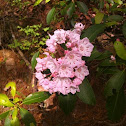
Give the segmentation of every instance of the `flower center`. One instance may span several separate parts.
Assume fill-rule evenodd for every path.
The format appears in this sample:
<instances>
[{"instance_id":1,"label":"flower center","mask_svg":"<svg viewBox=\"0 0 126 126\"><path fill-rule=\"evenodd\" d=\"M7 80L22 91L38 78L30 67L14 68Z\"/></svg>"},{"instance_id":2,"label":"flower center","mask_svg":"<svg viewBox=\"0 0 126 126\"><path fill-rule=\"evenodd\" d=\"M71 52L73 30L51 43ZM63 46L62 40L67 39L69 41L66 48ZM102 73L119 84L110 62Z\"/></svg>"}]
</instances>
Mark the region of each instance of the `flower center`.
<instances>
[{"instance_id":1,"label":"flower center","mask_svg":"<svg viewBox=\"0 0 126 126\"><path fill-rule=\"evenodd\" d=\"M69 57L70 59L74 59L74 55L70 55Z\"/></svg>"}]
</instances>

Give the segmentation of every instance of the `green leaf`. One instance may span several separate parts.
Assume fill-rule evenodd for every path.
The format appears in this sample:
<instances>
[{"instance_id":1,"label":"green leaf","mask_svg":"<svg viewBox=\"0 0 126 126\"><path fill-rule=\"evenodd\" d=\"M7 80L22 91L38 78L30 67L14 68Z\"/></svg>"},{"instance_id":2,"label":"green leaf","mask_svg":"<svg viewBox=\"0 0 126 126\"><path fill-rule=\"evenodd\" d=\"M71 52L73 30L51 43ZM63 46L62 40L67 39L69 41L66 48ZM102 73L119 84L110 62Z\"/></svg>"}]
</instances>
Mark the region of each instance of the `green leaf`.
<instances>
[{"instance_id":1,"label":"green leaf","mask_svg":"<svg viewBox=\"0 0 126 126\"><path fill-rule=\"evenodd\" d=\"M79 85L80 92L77 93L77 95L79 98L81 100L85 103L90 105L94 105L96 102L95 96L92 88L87 79L84 79L84 80L80 86Z\"/></svg>"},{"instance_id":2,"label":"green leaf","mask_svg":"<svg viewBox=\"0 0 126 126\"><path fill-rule=\"evenodd\" d=\"M10 91L13 98L15 96L16 92L16 83L14 82L8 82L10 83L6 84L5 88L7 88L11 87L11 91Z\"/></svg>"},{"instance_id":3,"label":"green leaf","mask_svg":"<svg viewBox=\"0 0 126 126\"><path fill-rule=\"evenodd\" d=\"M46 3L50 2L50 0L45 0Z\"/></svg>"},{"instance_id":4,"label":"green leaf","mask_svg":"<svg viewBox=\"0 0 126 126\"><path fill-rule=\"evenodd\" d=\"M50 24L53 19L55 14L55 10L57 9L53 8L52 8L47 15L46 20L47 24Z\"/></svg>"},{"instance_id":5,"label":"green leaf","mask_svg":"<svg viewBox=\"0 0 126 126\"><path fill-rule=\"evenodd\" d=\"M91 54L91 56L86 60L91 61L95 59L101 55L103 53L99 52L96 48L94 48Z\"/></svg>"},{"instance_id":6,"label":"green leaf","mask_svg":"<svg viewBox=\"0 0 126 126\"><path fill-rule=\"evenodd\" d=\"M116 92L120 92L119 91L124 83L125 82L125 78L126 74L125 71L117 71L108 81L105 87L104 92L104 93L106 97L111 96L115 93L112 91L116 90Z\"/></svg>"},{"instance_id":7,"label":"green leaf","mask_svg":"<svg viewBox=\"0 0 126 126\"><path fill-rule=\"evenodd\" d=\"M110 120L115 121L119 120L121 118L125 111L125 106L126 100L125 95L123 89L122 89L117 93L116 93L113 95L107 98L107 102L106 105L108 117Z\"/></svg>"},{"instance_id":8,"label":"green leaf","mask_svg":"<svg viewBox=\"0 0 126 126\"><path fill-rule=\"evenodd\" d=\"M106 27L111 27L109 26L117 25L117 22L116 21L113 21L105 23L106 25Z\"/></svg>"},{"instance_id":9,"label":"green leaf","mask_svg":"<svg viewBox=\"0 0 126 126\"><path fill-rule=\"evenodd\" d=\"M39 57L39 51L35 53L32 58L31 61L32 70L34 71L35 67L37 63L37 62L36 58Z\"/></svg>"},{"instance_id":10,"label":"green leaf","mask_svg":"<svg viewBox=\"0 0 126 126\"><path fill-rule=\"evenodd\" d=\"M30 112L23 108L20 108L20 112L21 118L25 125L27 126L31 126L31 124L35 124L33 125L36 126L36 122L33 116Z\"/></svg>"},{"instance_id":11,"label":"green leaf","mask_svg":"<svg viewBox=\"0 0 126 126\"><path fill-rule=\"evenodd\" d=\"M0 115L0 120L1 120L7 117L10 111L11 110L9 110L1 114Z\"/></svg>"},{"instance_id":12,"label":"green leaf","mask_svg":"<svg viewBox=\"0 0 126 126\"><path fill-rule=\"evenodd\" d=\"M126 38L126 20L123 24L122 30L123 32L124 37Z\"/></svg>"},{"instance_id":13,"label":"green leaf","mask_svg":"<svg viewBox=\"0 0 126 126\"><path fill-rule=\"evenodd\" d=\"M102 22L104 15L104 13L98 12L95 17L95 24L100 24Z\"/></svg>"},{"instance_id":14,"label":"green leaf","mask_svg":"<svg viewBox=\"0 0 126 126\"><path fill-rule=\"evenodd\" d=\"M64 95L60 94L58 97L59 105L62 110L63 110L65 114L70 114L68 113L72 112L73 108L74 109L76 101L76 95L68 94L69 95Z\"/></svg>"},{"instance_id":15,"label":"green leaf","mask_svg":"<svg viewBox=\"0 0 126 126\"><path fill-rule=\"evenodd\" d=\"M5 119L4 126L11 126L11 121L9 117L9 113L8 115Z\"/></svg>"},{"instance_id":16,"label":"green leaf","mask_svg":"<svg viewBox=\"0 0 126 126\"><path fill-rule=\"evenodd\" d=\"M67 11L67 14L69 18L72 16L75 10L75 3L71 3L70 6Z\"/></svg>"},{"instance_id":17,"label":"green leaf","mask_svg":"<svg viewBox=\"0 0 126 126\"><path fill-rule=\"evenodd\" d=\"M99 66L116 66L117 64L116 65L113 61L112 63L110 59L106 59L100 63Z\"/></svg>"},{"instance_id":18,"label":"green leaf","mask_svg":"<svg viewBox=\"0 0 126 126\"><path fill-rule=\"evenodd\" d=\"M122 4L123 4L122 0L113 0L114 2L121 5Z\"/></svg>"},{"instance_id":19,"label":"green leaf","mask_svg":"<svg viewBox=\"0 0 126 126\"><path fill-rule=\"evenodd\" d=\"M115 67L109 67L111 66L107 67L98 67L97 69L98 75L105 74L114 74L119 71L119 69Z\"/></svg>"},{"instance_id":20,"label":"green leaf","mask_svg":"<svg viewBox=\"0 0 126 126\"><path fill-rule=\"evenodd\" d=\"M88 9L87 5L83 2L79 1L77 1L77 5L80 11L81 12L85 14L87 14L88 10Z\"/></svg>"},{"instance_id":21,"label":"green leaf","mask_svg":"<svg viewBox=\"0 0 126 126\"><path fill-rule=\"evenodd\" d=\"M45 100L48 98L49 98L49 94L48 94L44 92L36 92L34 93L29 95L24 99L23 104L28 104L26 105L30 104L44 101Z\"/></svg>"},{"instance_id":22,"label":"green leaf","mask_svg":"<svg viewBox=\"0 0 126 126\"><path fill-rule=\"evenodd\" d=\"M11 107L15 105L11 103L8 97L4 94L0 94L0 105L10 107Z\"/></svg>"},{"instance_id":23,"label":"green leaf","mask_svg":"<svg viewBox=\"0 0 126 126\"><path fill-rule=\"evenodd\" d=\"M37 0L34 5L35 6L39 5L43 0Z\"/></svg>"},{"instance_id":24,"label":"green leaf","mask_svg":"<svg viewBox=\"0 0 126 126\"><path fill-rule=\"evenodd\" d=\"M107 20L110 21L118 21L116 22L121 21L123 20L123 17L119 15L110 15Z\"/></svg>"},{"instance_id":25,"label":"green leaf","mask_svg":"<svg viewBox=\"0 0 126 126\"><path fill-rule=\"evenodd\" d=\"M11 126L20 126L20 124L19 120L17 116L18 112L18 110L19 109L15 108L12 113Z\"/></svg>"},{"instance_id":26,"label":"green leaf","mask_svg":"<svg viewBox=\"0 0 126 126\"><path fill-rule=\"evenodd\" d=\"M114 47L117 54L121 59L126 60L126 49L123 43L119 41L115 41L114 43Z\"/></svg>"},{"instance_id":27,"label":"green leaf","mask_svg":"<svg viewBox=\"0 0 126 126\"><path fill-rule=\"evenodd\" d=\"M88 29L84 30L84 32L81 37L82 38L87 37L91 42L96 39L97 36L105 30L106 26L105 24L97 24L90 26Z\"/></svg>"}]
</instances>

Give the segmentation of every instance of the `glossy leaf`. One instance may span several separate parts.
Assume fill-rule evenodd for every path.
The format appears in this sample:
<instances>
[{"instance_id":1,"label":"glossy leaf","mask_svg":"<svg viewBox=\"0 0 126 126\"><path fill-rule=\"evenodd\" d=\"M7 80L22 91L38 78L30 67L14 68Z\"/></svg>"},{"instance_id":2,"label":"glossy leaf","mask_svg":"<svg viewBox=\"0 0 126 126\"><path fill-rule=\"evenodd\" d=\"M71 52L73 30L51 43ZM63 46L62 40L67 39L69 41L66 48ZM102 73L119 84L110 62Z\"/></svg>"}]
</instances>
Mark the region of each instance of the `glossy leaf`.
<instances>
[{"instance_id":1,"label":"glossy leaf","mask_svg":"<svg viewBox=\"0 0 126 126\"><path fill-rule=\"evenodd\" d=\"M33 116L30 112L23 108L20 108L20 112L21 118L25 125L27 126L31 126L31 124L35 124L33 125L36 126L36 122Z\"/></svg>"},{"instance_id":2,"label":"glossy leaf","mask_svg":"<svg viewBox=\"0 0 126 126\"><path fill-rule=\"evenodd\" d=\"M110 21L122 21L123 19L123 17L119 15L110 15L107 20Z\"/></svg>"},{"instance_id":3,"label":"glossy leaf","mask_svg":"<svg viewBox=\"0 0 126 126\"><path fill-rule=\"evenodd\" d=\"M58 97L59 105L61 109L62 109L65 114L70 114L68 113L72 112L73 108L74 109L76 101L76 95L68 94L69 95L64 95L60 94Z\"/></svg>"},{"instance_id":4,"label":"glossy leaf","mask_svg":"<svg viewBox=\"0 0 126 126\"><path fill-rule=\"evenodd\" d=\"M91 42L96 39L96 38L99 34L103 32L106 27L106 25L104 24L97 24L90 26L88 29L84 30L84 32L81 37L82 38L87 37Z\"/></svg>"},{"instance_id":5,"label":"glossy leaf","mask_svg":"<svg viewBox=\"0 0 126 126\"><path fill-rule=\"evenodd\" d=\"M7 117L10 111L11 110L5 112L1 114L0 115L0 120L1 120Z\"/></svg>"},{"instance_id":6,"label":"glossy leaf","mask_svg":"<svg viewBox=\"0 0 126 126\"><path fill-rule=\"evenodd\" d=\"M79 98L81 100L85 103L90 105L94 105L96 102L95 95L91 86L87 79L84 79L84 80L80 86L79 85L80 92L77 93L77 95Z\"/></svg>"},{"instance_id":7,"label":"glossy leaf","mask_svg":"<svg viewBox=\"0 0 126 126\"><path fill-rule=\"evenodd\" d=\"M47 99L48 97L49 99L49 95L47 93L43 92L36 92L34 93L29 95L24 99L23 104L27 104L28 105L29 104L41 102Z\"/></svg>"},{"instance_id":8,"label":"glossy leaf","mask_svg":"<svg viewBox=\"0 0 126 126\"><path fill-rule=\"evenodd\" d=\"M35 6L39 5L43 0L37 0L34 5Z\"/></svg>"},{"instance_id":9,"label":"glossy leaf","mask_svg":"<svg viewBox=\"0 0 126 126\"><path fill-rule=\"evenodd\" d=\"M0 94L0 105L10 107L11 107L15 105L11 103L8 97L4 94Z\"/></svg>"},{"instance_id":10,"label":"glossy leaf","mask_svg":"<svg viewBox=\"0 0 126 126\"><path fill-rule=\"evenodd\" d=\"M115 41L114 43L114 47L117 54L121 59L126 60L126 49L123 43L119 41Z\"/></svg>"},{"instance_id":11,"label":"glossy leaf","mask_svg":"<svg viewBox=\"0 0 126 126\"><path fill-rule=\"evenodd\" d=\"M87 14L88 10L88 9L87 5L83 2L79 1L77 1L77 5L80 11L81 12L85 14Z\"/></svg>"},{"instance_id":12,"label":"glossy leaf","mask_svg":"<svg viewBox=\"0 0 126 126\"><path fill-rule=\"evenodd\" d=\"M54 17L56 9L54 8L52 8L47 15L46 20L47 24L50 24Z\"/></svg>"},{"instance_id":13,"label":"glossy leaf","mask_svg":"<svg viewBox=\"0 0 126 126\"><path fill-rule=\"evenodd\" d=\"M75 10L75 3L71 3L69 9L68 7L67 13L68 17L71 17L73 14Z\"/></svg>"},{"instance_id":14,"label":"glossy leaf","mask_svg":"<svg viewBox=\"0 0 126 126\"><path fill-rule=\"evenodd\" d=\"M39 57L39 51L35 53L32 58L31 61L32 70L34 71L35 67L37 63L37 62L36 58Z\"/></svg>"},{"instance_id":15,"label":"glossy leaf","mask_svg":"<svg viewBox=\"0 0 126 126\"><path fill-rule=\"evenodd\" d=\"M16 83L14 82L8 82L10 83L6 84L5 88L7 88L11 87L11 91L10 91L13 98L15 96L16 92Z\"/></svg>"},{"instance_id":16,"label":"glossy leaf","mask_svg":"<svg viewBox=\"0 0 126 126\"><path fill-rule=\"evenodd\" d=\"M104 13L98 12L95 17L95 24L100 24L102 22L104 15Z\"/></svg>"},{"instance_id":17,"label":"glossy leaf","mask_svg":"<svg viewBox=\"0 0 126 126\"><path fill-rule=\"evenodd\" d=\"M123 89L122 89L117 93L116 93L113 95L107 98L107 102L106 105L108 117L110 120L115 121L119 120L121 118L125 111L126 100L125 95Z\"/></svg>"},{"instance_id":18,"label":"glossy leaf","mask_svg":"<svg viewBox=\"0 0 126 126\"><path fill-rule=\"evenodd\" d=\"M126 75L125 71L119 71L117 72L110 78L106 84L104 91L104 93L106 97L111 96L112 96L114 92L113 93L114 89L116 92L120 92L119 91L122 87L123 83L124 85Z\"/></svg>"},{"instance_id":19,"label":"glossy leaf","mask_svg":"<svg viewBox=\"0 0 126 126\"><path fill-rule=\"evenodd\" d=\"M123 24L122 30L123 32L124 37L126 38L126 20Z\"/></svg>"}]
</instances>

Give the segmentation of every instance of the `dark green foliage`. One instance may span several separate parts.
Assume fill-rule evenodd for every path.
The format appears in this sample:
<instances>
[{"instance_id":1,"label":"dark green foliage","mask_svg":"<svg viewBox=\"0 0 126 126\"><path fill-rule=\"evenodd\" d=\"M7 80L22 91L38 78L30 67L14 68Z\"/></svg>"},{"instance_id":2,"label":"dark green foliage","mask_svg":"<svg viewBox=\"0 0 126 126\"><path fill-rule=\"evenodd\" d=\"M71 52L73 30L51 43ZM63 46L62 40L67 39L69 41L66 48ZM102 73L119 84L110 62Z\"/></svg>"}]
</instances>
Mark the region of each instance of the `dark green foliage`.
<instances>
[{"instance_id":1,"label":"dark green foliage","mask_svg":"<svg viewBox=\"0 0 126 126\"><path fill-rule=\"evenodd\" d=\"M68 94L69 95L64 95L60 94L58 97L59 105L60 107L66 115L70 113L70 111L71 113L73 109L74 109L76 101L76 95Z\"/></svg>"},{"instance_id":2,"label":"dark green foliage","mask_svg":"<svg viewBox=\"0 0 126 126\"><path fill-rule=\"evenodd\" d=\"M81 91L77 93L77 95L79 98L81 100L85 103L90 105L94 105L96 102L95 95L92 88L87 79L84 79L84 80L80 86L79 85L80 90Z\"/></svg>"},{"instance_id":3,"label":"dark green foliage","mask_svg":"<svg viewBox=\"0 0 126 126\"><path fill-rule=\"evenodd\" d=\"M126 76L126 75L125 71L119 71L115 73L108 81L105 87L104 91L105 97L112 96L114 94L113 91L114 90L118 93L120 89L121 89L123 84L124 84Z\"/></svg>"},{"instance_id":4,"label":"dark green foliage","mask_svg":"<svg viewBox=\"0 0 126 126\"><path fill-rule=\"evenodd\" d=\"M33 116L30 112L23 108L20 108L20 112L21 118L25 125L26 126L32 126L30 125L36 126L36 122Z\"/></svg>"},{"instance_id":5,"label":"dark green foliage","mask_svg":"<svg viewBox=\"0 0 126 126\"><path fill-rule=\"evenodd\" d=\"M118 91L120 92L116 92L111 96L107 98L107 102L106 105L108 117L110 120L115 121L119 120L121 118L125 111L126 99L125 94L123 88L122 88Z\"/></svg>"},{"instance_id":6,"label":"dark green foliage","mask_svg":"<svg viewBox=\"0 0 126 126\"><path fill-rule=\"evenodd\" d=\"M34 93L29 95L24 99L23 104L27 104L28 106L28 104L37 103L38 101L38 103L43 101L47 99L47 97L48 99L50 95L49 95L45 92L36 92Z\"/></svg>"}]
</instances>

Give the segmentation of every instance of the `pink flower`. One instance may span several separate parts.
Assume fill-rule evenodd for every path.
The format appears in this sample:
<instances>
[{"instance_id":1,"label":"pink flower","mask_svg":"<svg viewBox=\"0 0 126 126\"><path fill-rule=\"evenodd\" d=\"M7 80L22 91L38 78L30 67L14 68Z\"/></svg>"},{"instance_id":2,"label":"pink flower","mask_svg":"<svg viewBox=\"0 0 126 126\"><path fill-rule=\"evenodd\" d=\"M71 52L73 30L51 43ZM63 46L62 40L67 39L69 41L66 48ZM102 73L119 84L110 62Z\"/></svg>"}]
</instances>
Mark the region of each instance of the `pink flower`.
<instances>
[{"instance_id":1,"label":"pink flower","mask_svg":"<svg viewBox=\"0 0 126 126\"><path fill-rule=\"evenodd\" d=\"M81 55L76 51L72 51L68 52L64 58L64 63L68 65L73 68L78 66L82 65L83 61L82 62Z\"/></svg>"},{"instance_id":2,"label":"pink flower","mask_svg":"<svg viewBox=\"0 0 126 126\"><path fill-rule=\"evenodd\" d=\"M53 36L51 36L51 39L53 39L59 44L65 43L66 39L66 31L63 30L63 29L59 29L55 31Z\"/></svg>"},{"instance_id":3,"label":"pink flower","mask_svg":"<svg viewBox=\"0 0 126 126\"><path fill-rule=\"evenodd\" d=\"M55 52L57 43L56 42L54 39L48 39L46 42L47 47L48 45L47 49L51 52Z\"/></svg>"},{"instance_id":4,"label":"pink flower","mask_svg":"<svg viewBox=\"0 0 126 126\"><path fill-rule=\"evenodd\" d=\"M37 64L35 68L37 72L40 71L45 70L47 68L46 65L47 57L46 57L42 59L38 58L36 58L37 62Z\"/></svg>"},{"instance_id":5,"label":"pink flower","mask_svg":"<svg viewBox=\"0 0 126 126\"><path fill-rule=\"evenodd\" d=\"M116 60L115 56L111 55L111 60L114 61Z\"/></svg>"},{"instance_id":6,"label":"pink flower","mask_svg":"<svg viewBox=\"0 0 126 126\"><path fill-rule=\"evenodd\" d=\"M86 26L81 23L76 23L74 27L76 29L80 29L82 31L85 27Z\"/></svg>"},{"instance_id":7,"label":"pink flower","mask_svg":"<svg viewBox=\"0 0 126 126\"><path fill-rule=\"evenodd\" d=\"M76 69L75 74L75 76L81 80L82 80L86 77L85 76L89 75L89 72L86 65L84 66L82 66Z\"/></svg>"},{"instance_id":8,"label":"pink flower","mask_svg":"<svg viewBox=\"0 0 126 126\"><path fill-rule=\"evenodd\" d=\"M58 73L60 77L68 77L73 78L74 77L74 73L73 68L69 67L71 66L65 65L63 64L62 66L61 64L58 70Z\"/></svg>"},{"instance_id":9,"label":"pink flower","mask_svg":"<svg viewBox=\"0 0 126 126\"><path fill-rule=\"evenodd\" d=\"M46 66L49 70L50 68L51 73L52 73L56 72L57 68L57 64L55 60L56 59L51 58L50 57L46 63Z\"/></svg>"},{"instance_id":10,"label":"pink flower","mask_svg":"<svg viewBox=\"0 0 126 126\"><path fill-rule=\"evenodd\" d=\"M87 37L81 40L80 41L78 44L78 49L80 53L81 55L82 53L82 56L90 57L91 53L93 50L94 46L90 43L88 38Z\"/></svg>"}]
</instances>

